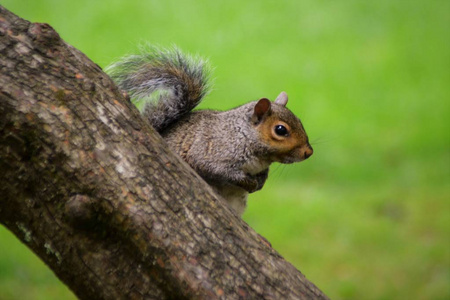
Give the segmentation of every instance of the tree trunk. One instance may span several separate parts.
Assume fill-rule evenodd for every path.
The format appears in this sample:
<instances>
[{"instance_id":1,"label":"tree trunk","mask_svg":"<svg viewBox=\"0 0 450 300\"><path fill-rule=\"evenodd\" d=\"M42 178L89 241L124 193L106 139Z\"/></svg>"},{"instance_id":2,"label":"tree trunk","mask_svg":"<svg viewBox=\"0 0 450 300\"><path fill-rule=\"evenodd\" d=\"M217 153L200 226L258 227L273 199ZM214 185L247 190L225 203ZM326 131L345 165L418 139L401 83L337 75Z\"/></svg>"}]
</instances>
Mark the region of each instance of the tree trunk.
<instances>
[{"instance_id":1,"label":"tree trunk","mask_svg":"<svg viewBox=\"0 0 450 300\"><path fill-rule=\"evenodd\" d=\"M327 297L221 202L202 179L182 161L167 149L167 145L141 117L135 106L121 94L107 75L83 54L64 42L49 25L29 22L21 19L0 6L0 221L40 257L80 299L239 299L327 299Z\"/></svg>"}]
</instances>

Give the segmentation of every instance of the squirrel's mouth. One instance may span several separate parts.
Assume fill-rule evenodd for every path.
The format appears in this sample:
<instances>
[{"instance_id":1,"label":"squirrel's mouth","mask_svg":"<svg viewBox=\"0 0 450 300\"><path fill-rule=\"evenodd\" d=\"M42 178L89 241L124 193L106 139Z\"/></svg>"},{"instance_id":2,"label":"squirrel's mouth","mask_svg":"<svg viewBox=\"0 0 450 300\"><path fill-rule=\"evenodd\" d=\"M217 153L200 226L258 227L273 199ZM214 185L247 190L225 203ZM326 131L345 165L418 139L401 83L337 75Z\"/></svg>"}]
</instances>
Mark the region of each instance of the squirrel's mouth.
<instances>
[{"instance_id":1,"label":"squirrel's mouth","mask_svg":"<svg viewBox=\"0 0 450 300\"><path fill-rule=\"evenodd\" d=\"M290 164L304 160L304 159L296 157L286 157L281 161L279 162L285 164Z\"/></svg>"},{"instance_id":2,"label":"squirrel's mouth","mask_svg":"<svg viewBox=\"0 0 450 300\"><path fill-rule=\"evenodd\" d=\"M313 154L313 150L311 146L307 144L303 146L295 149L284 156L280 158L277 161L284 164L291 164L296 162L300 162L307 159Z\"/></svg>"}]
</instances>

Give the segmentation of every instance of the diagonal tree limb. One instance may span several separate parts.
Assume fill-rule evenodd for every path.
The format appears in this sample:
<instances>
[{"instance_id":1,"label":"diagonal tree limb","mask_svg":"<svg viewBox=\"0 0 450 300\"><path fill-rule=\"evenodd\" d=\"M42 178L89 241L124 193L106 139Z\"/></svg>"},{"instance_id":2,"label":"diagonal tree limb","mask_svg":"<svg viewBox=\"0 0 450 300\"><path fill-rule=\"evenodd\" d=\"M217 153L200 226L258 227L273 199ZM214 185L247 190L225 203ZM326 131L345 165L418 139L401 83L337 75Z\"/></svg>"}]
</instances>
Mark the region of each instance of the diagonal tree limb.
<instances>
[{"instance_id":1,"label":"diagonal tree limb","mask_svg":"<svg viewBox=\"0 0 450 300\"><path fill-rule=\"evenodd\" d=\"M118 90L106 74L83 54L63 41L49 25L26 22L0 6L0 221L40 257L73 292L81 299L289 299L327 299L327 297L275 251L257 234L218 200L204 181L182 161L171 153L162 139L141 117L138 111Z\"/></svg>"}]
</instances>

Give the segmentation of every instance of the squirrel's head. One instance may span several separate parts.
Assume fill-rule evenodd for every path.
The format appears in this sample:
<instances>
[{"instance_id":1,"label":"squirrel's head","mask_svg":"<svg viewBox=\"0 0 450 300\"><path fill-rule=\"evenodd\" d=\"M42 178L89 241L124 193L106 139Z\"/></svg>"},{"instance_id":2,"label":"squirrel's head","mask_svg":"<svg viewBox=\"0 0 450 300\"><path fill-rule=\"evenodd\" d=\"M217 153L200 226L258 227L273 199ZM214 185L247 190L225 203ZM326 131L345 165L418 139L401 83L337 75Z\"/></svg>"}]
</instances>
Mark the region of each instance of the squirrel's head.
<instances>
[{"instance_id":1,"label":"squirrel's head","mask_svg":"<svg viewBox=\"0 0 450 300\"><path fill-rule=\"evenodd\" d=\"M300 120L286 107L289 98L285 92L281 92L274 102L272 102L266 98L262 98L255 104L253 114L251 118L252 123L259 133L262 141L268 149L269 158L273 161L287 164L301 161L310 157L313 153L313 149L309 143L307 135Z\"/></svg>"}]
</instances>

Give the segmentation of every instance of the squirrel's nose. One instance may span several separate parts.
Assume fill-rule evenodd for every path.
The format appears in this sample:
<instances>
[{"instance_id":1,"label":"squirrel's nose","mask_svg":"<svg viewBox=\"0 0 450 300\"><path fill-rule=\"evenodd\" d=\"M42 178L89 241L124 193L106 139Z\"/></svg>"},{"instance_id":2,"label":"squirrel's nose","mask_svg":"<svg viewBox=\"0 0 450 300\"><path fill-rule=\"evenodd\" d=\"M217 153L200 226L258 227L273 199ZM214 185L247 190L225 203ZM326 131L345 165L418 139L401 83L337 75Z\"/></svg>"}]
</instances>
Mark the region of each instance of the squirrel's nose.
<instances>
[{"instance_id":1,"label":"squirrel's nose","mask_svg":"<svg viewBox=\"0 0 450 300\"><path fill-rule=\"evenodd\" d=\"M313 150L311 146L309 145L308 144L305 148L304 153L304 159L306 159L310 157L313 154Z\"/></svg>"}]
</instances>

